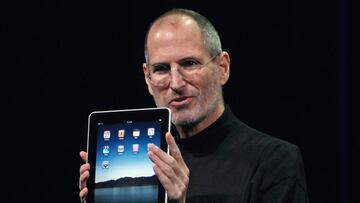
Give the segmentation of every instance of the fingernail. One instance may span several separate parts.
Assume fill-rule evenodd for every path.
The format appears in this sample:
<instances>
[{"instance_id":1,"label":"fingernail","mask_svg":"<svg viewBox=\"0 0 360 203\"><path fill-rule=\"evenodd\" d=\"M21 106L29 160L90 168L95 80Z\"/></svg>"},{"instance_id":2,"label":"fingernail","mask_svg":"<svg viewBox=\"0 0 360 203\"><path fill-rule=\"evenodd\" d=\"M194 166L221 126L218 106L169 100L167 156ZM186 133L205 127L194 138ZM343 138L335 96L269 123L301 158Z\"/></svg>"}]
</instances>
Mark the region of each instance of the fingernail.
<instances>
[{"instance_id":1,"label":"fingernail","mask_svg":"<svg viewBox=\"0 0 360 203\"><path fill-rule=\"evenodd\" d=\"M152 143L149 143L147 144L148 150L149 151L153 144Z\"/></svg>"}]
</instances>

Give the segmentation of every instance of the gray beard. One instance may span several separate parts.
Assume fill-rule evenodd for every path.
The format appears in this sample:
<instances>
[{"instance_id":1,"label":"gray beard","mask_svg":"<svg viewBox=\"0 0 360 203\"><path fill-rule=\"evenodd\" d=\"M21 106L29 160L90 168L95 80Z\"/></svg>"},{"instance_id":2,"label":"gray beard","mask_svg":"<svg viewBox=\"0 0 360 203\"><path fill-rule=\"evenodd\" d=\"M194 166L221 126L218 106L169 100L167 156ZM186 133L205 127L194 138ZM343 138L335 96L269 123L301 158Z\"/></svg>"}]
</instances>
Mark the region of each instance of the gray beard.
<instances>
[{"instance_id":1,"label":"gray beard","mask_svg":"<svg viewBox=\"0 0 360 203\"><path fill-rule=\"evenodd\" d=\"M185 119L180 120L175 117L172 118L172 123L175 125L177 125L188 129L193 127L194 126L195 126L202 121L208 116L215 111L216 108L219 104L221 99L216 95L214 95L218 97L214 98L213 98L211 102L207 104L205 111L202 109L199 111L195 112L191 112L189 118L185 120ZM204 107L199 107L195 109L197 109L204 108Z\"/></svg>"}]
</instances>

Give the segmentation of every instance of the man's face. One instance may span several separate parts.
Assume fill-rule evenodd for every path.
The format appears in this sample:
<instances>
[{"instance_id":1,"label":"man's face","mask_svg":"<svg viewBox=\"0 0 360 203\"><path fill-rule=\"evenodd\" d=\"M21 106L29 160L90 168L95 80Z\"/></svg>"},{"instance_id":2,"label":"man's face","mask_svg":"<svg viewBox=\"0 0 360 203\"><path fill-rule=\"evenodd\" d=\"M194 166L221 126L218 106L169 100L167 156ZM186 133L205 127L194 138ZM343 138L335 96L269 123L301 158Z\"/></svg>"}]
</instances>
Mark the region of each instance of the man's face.
<instances>
[{"instance_id":1,"label":"man's face","mask_svg":"<svg viewBox=\"0 0 360 203\"><path fill-rule=\"evenodd\" d=\"M216 58L201 69L197 71L195 76L190 80L184 79L180 73L175 70L185 60L189 58L194 59L202 64L210 60L211 57L208 50L204 47L203 40L199 29L197 25L194 21L187 18L179 24L164 24L153 27L150 31L148 37L148 47L149 59L148 63L151 67L154 64L169 64L171 68L170 80L169 85L162 87L154 86L146 76L149 91L153 95L156 105L168 107L172 110L172 122L176 125L187 125L196 124L200 122L215 111L218 106L222 104L222 95L221 91L222 85L219 76L219 70ZM149 67L144 63L144 72L146 75Z\"/></svg>"}]
</instances>

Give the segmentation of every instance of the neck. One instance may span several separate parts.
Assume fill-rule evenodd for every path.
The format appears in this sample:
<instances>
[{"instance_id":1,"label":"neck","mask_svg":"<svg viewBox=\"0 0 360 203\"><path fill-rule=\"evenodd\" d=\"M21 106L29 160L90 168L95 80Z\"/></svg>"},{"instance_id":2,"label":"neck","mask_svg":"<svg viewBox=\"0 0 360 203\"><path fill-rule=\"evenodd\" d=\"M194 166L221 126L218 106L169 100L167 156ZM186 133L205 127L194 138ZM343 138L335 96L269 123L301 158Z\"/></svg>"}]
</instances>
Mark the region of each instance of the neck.
<instances>
[{"instance_id":1,"label":"neck","mask_svg":"<svg viewBox=\"0 0 360 203\"><path fill-rule=\"evenodd\" d=\"M176 125L176 128L179 134L181 139L188 138L193 136L202 131L208 127L213 123L221 116L225 109L224 104L220 104L208 115L202 120L196 124L183 126L181 125Z\"/></svg>"}]
</instances>

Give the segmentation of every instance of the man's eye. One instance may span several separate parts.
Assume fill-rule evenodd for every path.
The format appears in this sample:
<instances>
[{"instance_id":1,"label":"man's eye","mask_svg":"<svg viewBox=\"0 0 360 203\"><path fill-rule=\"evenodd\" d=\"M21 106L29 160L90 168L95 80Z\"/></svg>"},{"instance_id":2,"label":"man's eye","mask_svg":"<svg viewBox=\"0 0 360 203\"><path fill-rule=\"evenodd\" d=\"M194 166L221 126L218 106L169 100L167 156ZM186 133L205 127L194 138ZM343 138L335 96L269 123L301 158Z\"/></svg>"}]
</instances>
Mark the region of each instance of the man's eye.
<instances>
[{"instance_id":1,"label":"man's eye","mask_svg":"<svg viewBox=\"0 0 360 203\"><path fill-rule=\"evenodd\" d=\"M170 69L171 68L167 65L163 65L159 64L160 65L154 65L152 68L152 72L155 73L167 73Z\"/></svg>"},{"instance_id":2,"label":"man's eye","mask_svg":"<svg viewBox=\"0 0 360 203\"><path fill-rule=\"evenodd\" d=\"M191 60L186 60L182 62L179 64L179 65L185 68L190 68L195 66L199 64L197 61Z\"/></svg>"}]
</instances>

